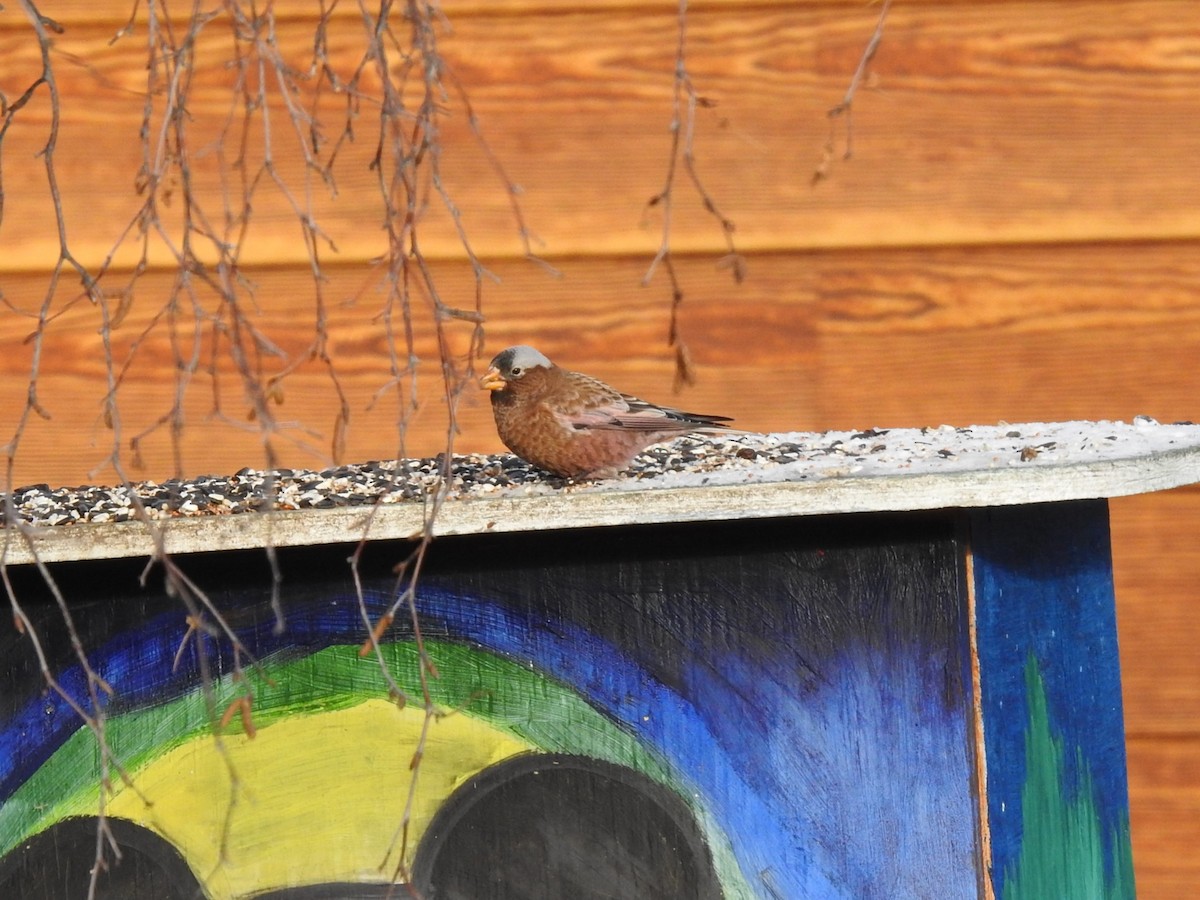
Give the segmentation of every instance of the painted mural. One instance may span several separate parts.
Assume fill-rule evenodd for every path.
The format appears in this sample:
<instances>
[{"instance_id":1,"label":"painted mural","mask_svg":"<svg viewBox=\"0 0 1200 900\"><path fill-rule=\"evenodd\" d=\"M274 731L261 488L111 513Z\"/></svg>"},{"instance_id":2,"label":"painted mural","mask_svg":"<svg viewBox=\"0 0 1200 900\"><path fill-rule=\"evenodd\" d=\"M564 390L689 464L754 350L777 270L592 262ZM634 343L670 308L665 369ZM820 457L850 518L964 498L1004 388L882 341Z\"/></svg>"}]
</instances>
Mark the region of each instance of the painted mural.
<instances>
[{"instance_id":1,"label":"painted mural","mask_svg":"<svg viewBox=\"0 0 1200 900\"><path fill-rule=\"evenodd\" d=\"M574 533L446 538L438 542L418 596L423 630L440 676L431 685L441 714L430 723L404 841L397 836L410 797L411 761L425 719L419 707L391 702L376 661L359 657L363 619L339 548L284 552L286 630L276 635L261 556L223 553L185 561L264 665L248 675L254 696L251 732L236 715L215 739L212 713L246 688L232 679L229 655L215 643L193 644L177 659L185 618L171 598L136 588L136 566L72 564L59 570L82 623L92 662L115 690L107 709L107 738L133 779L112 781L104 800L125 855L103 882L123 896L241 898L410 896L390 884L402 843L414 889L429 897L823 898L977 897L981 872L962 554L951 523L931 516L668 526ZM5 689L0 706L0 896L61 897L84 886L94 853L100 786L95 740L66 705L45 691L20 635L0 637ZM419 697L414 636L397 626L384 643L385 662L402 688ZM387 608L393 587L385 548L376 548L366 596L372 618ZM49 648L66 687L78 692L82 680L61 640ZM200 687L201 657L218 675L210 701Z\"/></svg>"},{"instance_id":2,"label":"painted mural","mask_svg":"<svg viewBox=\"0 0 1200 900\"><path fill-rule=\"evenodd\" d=\"M987 795L994 895L1003 900L1131 900L1135 896L1127 796L1124 736L1107 508L1103 501L980 511L971 525L976 578L978 636L987 763Z\"/></svg>"}]
</instances>

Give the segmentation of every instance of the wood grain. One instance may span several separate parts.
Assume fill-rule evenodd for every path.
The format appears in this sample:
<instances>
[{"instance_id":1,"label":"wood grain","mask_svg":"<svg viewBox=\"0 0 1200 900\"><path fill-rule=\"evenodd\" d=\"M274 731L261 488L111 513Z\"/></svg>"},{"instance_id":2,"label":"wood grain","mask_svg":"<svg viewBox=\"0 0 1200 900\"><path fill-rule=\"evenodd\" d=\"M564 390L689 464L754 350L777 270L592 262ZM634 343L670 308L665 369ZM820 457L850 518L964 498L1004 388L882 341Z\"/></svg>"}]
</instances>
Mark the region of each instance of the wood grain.
<instances>
[{"instance_id":1,"label":"wood grain","mask_svg":"<svg viewBox=\"0 0 1200 900\"><path fill-rule=\"evenodd\" d=\"M1129 764L1132 840L1138 895L1149 900L1190 900L1200 879L1200 857L1194 852L1200 837L1200 785L1197 781L1197 743L1195 739L1145 738L1130 737L1126 743Z\"/></svg>"},{"instance_id":2,"label":"wood grain","mask_svg":"<svg viewBox=\"0 0 1200 900\"><path fill-rule=\"evenodd\" d=\"M556 279L530 263L508 262L495 266L501 282L487 287L487 356L512 343L531 342L565 365L597 374L631 393L733 416L746 428L763 431L981 423L1073 419L1129 419L1141 413L1172 422L1196 415L1196 385L1190 362L1200 355L1200 244L1162 243L1133 247L1075 246L770 254L751 257L747 281L739 288L713 272L713 259L686 259L680 269L686 291L680 326L695 358L699 383L680 398L673 398L665 285L641 288L645 259L571 260ZM107 452L108 439L99 421L107 384L98 308L79 301L49 327L38 397L55 419L30 426L31 448L18 455L18 480L80 481ZM389 393L367 409L391 376L386 331L377 317L382 303L367 268L338 267L328 272L329 345L335 369L351 408L348 458L389 456L397 452L397 402ZM126 436L145 427L172 404L161 387L176 380L170 328L164 320L141 338L162 310L171 279L153 272L144 279L112 342L118 365L139 342L119 392ZM212 403L204 349L189 394L184 471L264 464L260 437L246 420L248 404L229 364L220 367L224 411L240 425L207 428L203 419ZM257 284L255 326L290 359L302 359L316 332L312 282L302 270L269 268L249 273ZM327 455L337 400L326 369L310 361L285 382L279 416L319 435L305 438ZM6 409L0 410L0 427L12 428L32 360L31 319L0 316L0 344L14 349L0 359ZM406 437L409 453L435 454L444 442L445 409L431 388ZM485 396L471 389L460 412L462 450L499 450ZM473 283L463 267L445 262L435 270L447 299L469 303ZM18 308L37 308L45 276L6 277L5 294ZM165 431L143 446L148 478L174 474ZM221 308L204 296L203 317L179 317L176 334L189 340L198 327L205 347ZM434 384L436 347L423 314L415 332L427 387ZM48 452L82 428L98 446L73 459ZM325 458L283 448L282 465L320 465ZM284 361L266 357L264 379L283 369ZM465 351L470 328L459 324L456 341Z\"/></svg>"},{"instance_id":3,"label":"wood grain","mask_svg":"<svg viewBox=\"0 0 1200 900\"><path fill-rule=\"evenodd\" d=\"M1200 236L1200 214L1190 191L1200 142L1200 40L1186 2L1128 1L896 5L874 71L880 83L856 102L854 162L834 165L831 180L814 189L809 182L827 136L826 111L840 100L873 23L873 15L849 16L820 7L762 6L745 15L698 9L691 22L691 71L701 92L720 106L702 112L695 141L699 168L715 201L737 225L738 243L747 252L787 248L1187 237ZM645 206L662 185L668 149L675 18L661 10L596 10L551 16L461 16L443 42L445 56L467 89L491 145L507 166L531 228L552 256L654 252L659 220ZM66 214L76 252L89 261L101 260L137 207L131 189L141 158L135 137L142 116L143 49L132 39L109 45L112 27L81 23L59 39L58 75L66 101L59 145ZM46 104L39 101L25 110L6 140L6 181L10 250L0 258L4 269L44 265L54 257L44 178L36 154L46 137ZM450 98L443 174L477 250L490 257L520 253L507 192L468 133L465 110ZM360 140L342 151L336 199L316 189L313 208L345 260L367 259L380 251L378 192L368 165L373 152L374 114L367 108L357 125ZM215 23L196 63L189 132L193 147L212 146L230 111L231 70L222 63L229 40ZM255 201L256 232L245 259L279 263L300 262L304 254L294 217L280 193L265 187ZM673 236L679 251L720 248L720 231L681 184ZM36 74L36 48L25 31L10 24L0 35L6 65L0 87L14 97ZM424 224L426 251L435 256L462 256L449 216L434 203ZM339 22L330 35L331 59L347 75L361 54L357 22ZM277 40L286 59L303 68L311 56L309 25L302 21L282 25ZM273 149L281 175L299 192L304 178L290 133L283 126ZM196 190L219 220L215 156L197 161ZM340 115L337 97L329 99L332 118Z\"/></svg>"},{"instance_id":4,"label":"wood grain","mask_svg":"<svg viewBox=\"0 0 1200 900\"><path fill-rule=\"evenodd\" d=\"M576 11L583 5L576 0L440 0L438 5L451 21L465 15L484 16L530 15ZM95 2L88 0L57 0L54 19L65 26L102 23L119 27L129 20L132 5L113 1ZM857 0L741 0L694 0L688 5L697 10L720 8L738 8L744 11L748 7L763 8L774 6L805 4L828 6L844 5L852 9L860 4ZM587 10L612 13L634 9L670 14L678 13L678 0L587 0ZM280 21L309 17L312 12L302 5L281 3L274 11ZM329 10L331 17L345 19L361 17L358 4L342 3ZM134 21L140 24L147 19L145 7L139 4ZM179 8L173 7L168 12L180 12ZM367 6L374 13L375 8Z\"/></svg>"},{"instance_id":5,"label":"wood grain","mask_svg":"<svg viewBox=\"0 0 1200 900\"><path fill-rule=\"evenodd\" d=\"M734 220L750 274L739 288L717 267L722 235L683 185L672 232L685 293L681 323L700 382L674 398L664 279L639 286L661 236L658 212L645 207L665 177L677 5L676 0L447 0L442 50L467 90L489 142L518 186L526 219L562 278L523 262L506 190L469 134L464 107L449 98L444 174L475 248L502 281L485 287L488 352L519 341L646 397L736 416L744 428L767 430L1151 416L1167 421L1200 417L1200 216L1194 160L1200 157L1200 32L1188 0L1051 0L981 3L924 1L895 4L868 83L855 102L854 160L833 162L830 179L814 188L809 182L829 133L825 112L840 100L879 11L858 2L692 2L688 64L700 93L718 103L697 121L696 163L718 206ZM118 362L149 328L119 390L118 433L103 422L106 375L98 308L71 301L78 285L64 284L54 300L37 389L51 420L32 417L16 452L14 480L63 484L113 480L103 462L116 445L132 478L231 471L264 463L264 437L232 368L220 364L220 420L203 351L187 396L177 458L165 427L143 440L144 468L133 469L127 441L169 409L197 322L202 352L225 313L210 295L178 318L175 348L162 315L174 272L160 249L113 341ZM1112 519L1137 878L1142 897L1183 899L1195 893L1200 820L1199 489L1113 501ZM313 210L338 247L325 252L330 352L351 413L344 458L357 460L442 450L447 426L426 314L418 326L422 404L400 440L406 398L389 385L391 360L371 258L381 251L379 201L368 165L376 122L368 108L337 167L338 196L314 193ZM70 246L91 265L102 259L134 212L144 69L142 32L108 45L130 10L126 2L65 0L48 11L66 25L53 61L65 99L57 156ZM49 111L41 91L4 136L0 290L13 309L0 309L0 435L9 440L26 397L34 324L57 248L40 151L48 135ZM278 192L262 192L244 261L262 311L249 318L291 359L303 359L314 337L313 291L295 218ZM308 360L283 385L277 430L267 435L281 465L318 466L329 462L338 403L327 368ZM193 146L211 148L230 109L227 26L218 20L205 29L191 101ZM434 204L420 227L446 301L470 306L473 284L449 216ZM33 81L39 61L18 5L0 10L0 87L11 102ZM499 450L485 396L469 389L461 400L459 450ZM279 47L301 67L311 55L311 23L301 5L280 4ZM346 72L361 52L354 4L342 4L330 33L333 63ZM221 220L213 154L197 159L198 198ZM303 182L294 142L282 127L274 144L279 170L293 187ZM284 363L264 356L263 380ZM124 273L106 279L114 297Z\"/></svg>"},{"instance_id":6,"label":"wood grain","mask_svg":"<svg viewBox=\"0 0 1200 900\"><path fill-rule=\"evenodd\" d=\"M1200 607L1200 546L1194 536L1200 532L1200 488L1191 487L1154 495L1118 499L1111 502L1114 568L1127 729L1131 737L1153 740L1196 742L1200 735L1200 619L1194 612ZM1200 754L1192 756L1192 788L1200 792L1195 776L1200 767ZM1200 817L1193 824L1200 829Z\"/></svg>"}]
</instances>

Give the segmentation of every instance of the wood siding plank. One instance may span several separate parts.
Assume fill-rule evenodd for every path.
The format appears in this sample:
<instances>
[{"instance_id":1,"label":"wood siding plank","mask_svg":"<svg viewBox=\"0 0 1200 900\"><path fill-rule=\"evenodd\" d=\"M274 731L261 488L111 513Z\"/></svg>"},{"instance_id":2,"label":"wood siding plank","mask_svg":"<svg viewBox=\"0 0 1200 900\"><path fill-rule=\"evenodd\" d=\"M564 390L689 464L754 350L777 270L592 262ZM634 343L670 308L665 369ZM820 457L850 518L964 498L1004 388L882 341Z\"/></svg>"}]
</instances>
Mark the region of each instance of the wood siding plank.
<instances>
[{"instance_id":1,"label":"wood siding plank","mask_svg":"<svg viewBox=\"0 0 1200 900\"><path fill-rule=\"evenodd\" d=\"M1114 568L1128 733L1142 740L1194 741L1190 782L1200 795L1196 774L1200 767L1200 652L1200 621L1195 613L1200 606L1200 587L1195 574L1200 571L1200 489L1193 487L1154 495L1115 499L1111 504ZM1169 672L1163 669L1162 661L1170 659ZM1192 824L1200 830L1200 816Z\"/></svg>"},{"instance_id":2,"label":"wood siding plank","mask_svg":"<svg viewBox=\"0 0 1200 900\"><path fill-rule=\"evenodd\" d=\"M1138 895L1153 900L1190 900L1200 879L1200 856L1194 851L1200 839L1200 784L1197 779L1198 741L1157 738L1130 738L1126 744L1129 763L1131 824Z\"/></svg>"},{"instance_id":3,"label":"wood siding plank","mask_svg":"<svg viewBox=\"0 0 1200 900\"><path fill-rule=\"evenodd\" d=\"M680 260L685 296L679 323L697 364L698 384L674 401L734 417L747 429L765 431L1082 419L1130 419L1140 413L1171 422L1196 416L1195 387L1186 376L1200 352L1200 246L1183 242L1126 246L1070 246L772 254L751 257L745 284L734 287L708 257ZM526 262L502 262L494 267L502 282L486 288L487 355L513 343L531 342L563 364L601 375L629 391L664 401L673 400L665 283L640 288L645 258L563 261L559 279ZM46 451L63 446L74 429L99 421L106 386L98 309L79 301L49 327L39 398L55 419L33 422L28 439L44 448L18 457L19 479L80 481L104 452L70 456ZM383 457L396 452L396 402L387 395L368 412L370 400L391 378L381 299L366 267L335 267L328 270L329 348L352 410L347 457ZM241 427L207 426L202 418L211 404L207 378L199 374L192 389L186 470L262 465L259 436L245 429L248 404L225 364L224 409ZM252 323L291 358L303 357L315 335L312 278L300 269L249 270L258 287ZM164 321L143 338L122 390L126 434L135 432L170 407L161 385L174 382L176 365ZM337 401L324 368L309 362L285 385L280 417L322 433L306 439L326 452ZM14 349L0 358L0 375L8 398L22 398L32 356L32 318L0 316L0 344ZM113 336L119 362L162 309L172 279L153 272L141 282L127 316ZM483 392L469 391L461 412L462 450L499 451ZM444 416L432 389L408 435L410 453L436 454L444 439ZM470 305L472 281L464 266L446 262L435 269L448 303ZM9 301L22 310L37 310L45 277L8 275L2 284ZM436 346L425 315L418 315L416 338L428 385L436 377ZM146 443L147 475L162 478L172 467L164 434ZM290 452L281 461L289 466L321 465L321 456ZM465 351L471 328L452 324L454 343ZM223 315L213 297L200 295L205 317ZM9 401L0 424L10 429L21 406ZM283 362L264 358L264 378L280 371ZM181 316L180 333L191 336L195 321ZM211 429L225 436L214 448Z\"/></svg>"},{"instance_id":4,"label":"wood siding plank","mask_svg":"<svg viewBox=\"0 0 1200 900\"><path fill-rule=\"evenodd\" d=\"M1200 154L1200 39L1188 4L1166 0L1131 2L1053 2L968 5L898 4L873 69L879 85L860 94L855 109L855 160L834 165L831 180L813 189L809 182L827 135L825 112L841 98L874 19L839 9L756 7L736 16L725 10L696 11L691 24L690 66L700 92L720 105L701 114L695 152L713 200L735 221L742 249L1191 237L1200 236L1200 209L1194 201L1194 161ZM551 16L460 17L443 41L444 52L469 92L489 140L519 186L527 220L552 256L652 252L658 244L658 221L645 204L661 187L668 149L675 18L660 11L614 15L599 11ZM109 46L111 27L81 25L59 39L58 75L66 100L58 153L67 215L77 253L92 262L101 259L137 205L131 189L141 157L135 137L142 113L143 49L132 39ZM0 266L7 269L49 264L56 250L37 151L46 137L46 104L39 99L20 116L5 149L8 232ZM465 112L452 106L443 130L445 178L479 252L491 256L521 252L506 193L468 133ZM343 151L336 203L316 190L315 212L347 260L370 258L381 249L371 159L370 109L358 124L359 142ZM214 142L229 111L227 40L215 24L196 65L190 134L197 149ZM265 189L254 205L263 232L248 248L246 258L283 263L303 261L299 230L282 196ZM722 235L682 184L673 238L679 251L720 248ZM0 87L15 97L36 73L36 47L21 29L0 30L0 50L7 62ZM275 108L277 168L293 186L304 181L282 111ZM433 256L462 256L448 215L429 214L425 248ZM286 58L303 67L311 54L310 25L284 23L277 38ZM329 35L333 62L346 75L362 51L350 22ZM197 163L198 190L215 186L212 154Z\"/></svg>"}]
</instances>

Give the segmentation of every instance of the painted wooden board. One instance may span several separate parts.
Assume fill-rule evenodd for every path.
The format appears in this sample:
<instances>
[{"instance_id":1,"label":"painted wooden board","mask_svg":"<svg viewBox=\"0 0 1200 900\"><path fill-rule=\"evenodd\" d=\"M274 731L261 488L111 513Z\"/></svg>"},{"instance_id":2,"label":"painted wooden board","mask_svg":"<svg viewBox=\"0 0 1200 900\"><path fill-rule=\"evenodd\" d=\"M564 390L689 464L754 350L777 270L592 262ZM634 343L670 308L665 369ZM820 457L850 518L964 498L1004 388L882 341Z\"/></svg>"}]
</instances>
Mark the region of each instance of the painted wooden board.
<instances>
[{"instance_id":1,"label":"painted wooden board","mask_svg":"<svg viewBox=\"0 0 1200 900\"><path fill-rule=\"evenodd\" d=\"M430 723L406 843L396 843L423 718L418 706L390 703L377 663L359 655L363 619L339 547L284 551L286 630L276 633L265 568L258 554L215 554L189 559L263 667L240 686L230 676L231 657L210 642L179 651L183 613L160 589L135 590L140 565L122 560L55 565L96 668L116 691L107 707L107 741L129 768L135 788L117 781L105 805L130 860L108 876L136 897L214 897L384 896L399 855L418 887L432 897L560 897L697 898L1133 898L1106 504L1094 501L969 511L812 517L450 537L436 543L420 594L421 624L439 673L432 698L448 714ZM94 853L98 766L92 737L69 707L46 693L28 643L8 632L0 640L0 896L55 897L84 883ZM216 743L199 677L203 662L216 676L211 709L220 710L248 684L254 695L252 733L235 716ZM412 632L402 625L388 634L382 657L410 699L419 695ZM391 554L376 547L364 564L366 613L377 619L392 597ZM46 650L68 691L81 686L68 642L57 639ZM45 603L34 610L45 634L58 611ZM18 591L36 590L37 573L17 570Z\"/></svg>"},{"instance_id":2,"label":"painted wooden board","mask_svg":"<svg viewBox=\"0 0 1200 900\"><path fill-rule=\"evenodd\" d=\"M970 513L970 553L980 685L979 704L986 775L985 799L994 894L1005 900L1096 900L1134 897L1120 674L1106 504L1094 502L977 510Z\"/></svg>"},{"instance_id":3,"label":"painted wooden board","mask_svg":"<svg viewBox=\"0 0 1200 900\"><path fill-rule=\"evenodd\" d=\"M628 897L976 897L980 853L971 746L970 670L959 544L953 523L943 515L653 526L582 534L476 536L439 542L421 594L422 625L442 677L432 685L439 705L456 713L431 723L407 850L418 882L438 887L437 897L478 897L493 879L509 886L491 897L601 897L600 884ZM275 636L265 583L237 574L260 567L256 557L214 556L217 603L236 612L239 633L266 663L264 676L253 675L255 738L231 724L219 750L210 734L193 645L174 666L182 625L177 603L154 590L131 596L135 565L116 563L61 568L65 585L96 587L81 623L96 663L117 692L108 710L108 740L131 767L142 797L118 785L108 811L137 827L148 856L172 873L181 857L191 875L162 896L183 896L199 882L214 899L319 883L379 885L383 894L381 866L400 820L421 713L388 703L375 661L358 657L362 623L338 548L286 555L288 629ZM58 820L95 813L96 757L73 712L45 694L25 643L8 634L5 640L0 821L0 889L85 874L95 846L74 832L29 839ZM416 694L413 644L401 627L384 649L401 686ZM382 554L365 591L373 617L388 603L392 577ZM207 662L220 674L230 661L206 644ZM238 688L225 677L216 686L218 708ZM228 821L227 860L217 859L217 837ZM228 759L244 788L230 793ZM66 661L69 647L57 646L53 661Z\"/></svg>"}]
</instances>

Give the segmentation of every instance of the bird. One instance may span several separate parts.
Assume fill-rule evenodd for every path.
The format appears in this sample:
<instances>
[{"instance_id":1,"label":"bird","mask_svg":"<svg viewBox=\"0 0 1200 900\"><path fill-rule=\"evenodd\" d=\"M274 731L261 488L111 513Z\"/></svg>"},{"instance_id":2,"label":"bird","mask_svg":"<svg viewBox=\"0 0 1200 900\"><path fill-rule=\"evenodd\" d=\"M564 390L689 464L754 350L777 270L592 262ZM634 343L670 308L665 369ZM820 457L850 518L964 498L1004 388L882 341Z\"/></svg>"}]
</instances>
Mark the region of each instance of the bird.
<instances>
[{"instance_id":1,"label":"bird","mask_svg":"<svg viewBox=\"0 0 1200 900\"><path fill-rule=\"evenodd\" d=\"M611 477L626 467L646 447L692 433L740 433L723 424L732 421L729 417L691 413L650 403L619 391L591 376L561 368L532 346L519 345L506 348L494 357L479 384L489 391L497 432L506 447L523 460L556 475L570 479Z\"/></svg>"}]
</instances>

